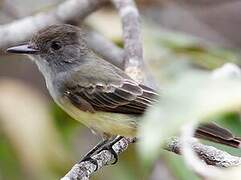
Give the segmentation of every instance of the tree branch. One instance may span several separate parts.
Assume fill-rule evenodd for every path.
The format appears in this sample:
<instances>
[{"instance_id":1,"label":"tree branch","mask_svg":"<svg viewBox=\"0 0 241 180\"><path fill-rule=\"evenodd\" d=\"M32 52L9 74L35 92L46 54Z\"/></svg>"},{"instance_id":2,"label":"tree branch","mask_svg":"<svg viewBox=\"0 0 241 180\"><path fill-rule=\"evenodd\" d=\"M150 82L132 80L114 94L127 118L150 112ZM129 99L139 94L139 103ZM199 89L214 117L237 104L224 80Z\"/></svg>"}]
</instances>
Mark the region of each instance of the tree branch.
<instances>
[{"instance_id":1,"label":"tree branch","mask_svg":"<svg viewBox=\"0 0 241 180\"><path fill-rule=\"evenodd\" d=\"M125 52L124 63L125 71L127 74L138 82L143 82L143 81L145 77L144 72L145 72L144 67L143 53L142 44L141 32L140 21L139 13L133 0L111 0L114 5L118 11L122 21L123 34L124 44L124 54Z\"/></svg>"},{"instance_id":2,"label":"tree branch","mask_svg":"<svg viewBox=\"0 0 241 180\"><path fill-rule=\"evenodd\" d=\"M14 21L8 24L2 25L0 27L0 40L1 38L0 49L3 51L8 47L16 44L25 41L29 40L33 33L39 30L52 24L65 23L78 21L82 20L87 16L102 6L107 0L69 0L65 1L52 10L46 13L39 13L33 16L26 17L22 19Z\"/></svg>"},{"instance_id":3,"label":"tree branch","mask_svg":"<svg viewBox=\"0 0 241 180\"><path fill-rule=\"evenodd\" d=\"M88 180L90 176L95 170L96 166L92 163L89 161L85 161L80 163L75 164L72 168L61 180ZM99 153L93 156L92 155L92 159L97 160L98 165L98 169L99 169L106 165L110 165L113 160L115 159L113 155L110 151L104 150ZM134 138L123 138L113 145L113 149L118 155L127 149L129 144L132 143L133 143Z\"/></svg>"},{"instance_id":4,"label":"tree branch","mask_svg":"<svg viewBox=\"0 0 241 180\"><path fill-rule=\"evenodd\" d=\"M118 47L112 42L110 41L100 34L90 29L88 29L87 38L88 47L93 48L96 53L101 55L104 59L110 62L118 67L122 69L124 69L124 63L123 65L124 56L124 50ZM99 45L100 44L102 45Z\"/></svg>"},{"instance_id":5,"label":"tree branch","mask_svg":"<svg viewBox=\"0 0 241 180\"><path fill-rule=\"evenodd\" d=\"M4 52L6 48L29 40L35 32L39 30L52 24L65 23L75 23L80 21L93 12L104 5L108 0L68 0L59 5L55 8L48 12L41 13L18 20L16 20L8 24L0 25L0 37L1 41L0 46L0 51ZM98 33L93 31L92 29L88 28L87 39L88 44L89 42L89 47L101 55L106 59L118 67L124 70L123 63L124 55L123 50L115 45L104 37ZM98 45L101 44L101 46Z\"/></svg>"},{"instance_id":6,"label":"tree branch","mask_svg":"<svg viewBox=\"0 0 241 180\"><path fill-rule=\"evenodd\" d=\"M221 169L216 167L226 167L224 168L230 167L237 166L241 164L241 159L238 157L232 156L224 151L218 150L216 148L209 146L198 147L196 146L193 147L193 139L195 131L198 121L194 121L183 126L181 133L181 151L183 155L185 162L189 167L192 170L202 177L207 178L213 178L218 177L222 173ZM208 166L207 164L211 164L213 166ZM204 160L205 161L201 161L200 158Z\"/></svg>"},{"instance_id":7,"label":"tree branch","mask_svg":"<svg viewBox=\"0 0 241 180\"><path fill-rule=\"evenodd\" d=\"M140 17L139 12L133 0L111 0L118 12L120 17L121 17L123 33L124 45L124 57L123 66L124 68L126 73L135 80L140 83L145 84L151 87L156 87L156 85L153 78L149 72L145 64L143 57L143 46L142 41L141 30Z\"/></svg>"},{"instance_id":8,"label":"tree branch","mask_svg":"<svg viewBox=\"0 0 241 180\"><path fill-rule=\"evenodd\" d=\"M239 157L233 156L226 152L213 147L212 146L204 145L198 142L197 139L193 138L191 138L191 146L192 148L199 157L201 160L205 161L206 164L218 167L226 168L231 167L237 166L241 164L241 158ZM183 146L179 138L175 137L173 138L171 138L165 145L164 149L165 149L168 151L173 152L177 154L181 155L181 149Z\"/></svg>"}]
</instances>

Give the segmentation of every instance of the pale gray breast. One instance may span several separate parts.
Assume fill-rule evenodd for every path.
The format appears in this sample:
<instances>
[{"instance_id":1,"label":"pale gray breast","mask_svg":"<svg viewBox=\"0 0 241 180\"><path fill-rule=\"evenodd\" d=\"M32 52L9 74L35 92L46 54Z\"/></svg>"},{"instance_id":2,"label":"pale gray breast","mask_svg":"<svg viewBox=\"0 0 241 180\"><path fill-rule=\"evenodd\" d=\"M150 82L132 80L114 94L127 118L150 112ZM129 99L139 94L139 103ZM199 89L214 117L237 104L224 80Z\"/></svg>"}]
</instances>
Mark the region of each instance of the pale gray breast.
<instances>
[{"instance_id":1,"label":"pale gray breast","mask_svg":"<svg viewBox=\"0 0 241 180\"><path fill-rule=\"evenodd\" d=\"M64 94L68 92L65 92L63 87L65 79L65 75L66 76L68 75L64 73L61 73L61 75L50 76L47 80L46 78L46 84L50 94L54 100L55 102L59 104L59 99L61 99L64 95Z\"/></svg>"}]
</instances>

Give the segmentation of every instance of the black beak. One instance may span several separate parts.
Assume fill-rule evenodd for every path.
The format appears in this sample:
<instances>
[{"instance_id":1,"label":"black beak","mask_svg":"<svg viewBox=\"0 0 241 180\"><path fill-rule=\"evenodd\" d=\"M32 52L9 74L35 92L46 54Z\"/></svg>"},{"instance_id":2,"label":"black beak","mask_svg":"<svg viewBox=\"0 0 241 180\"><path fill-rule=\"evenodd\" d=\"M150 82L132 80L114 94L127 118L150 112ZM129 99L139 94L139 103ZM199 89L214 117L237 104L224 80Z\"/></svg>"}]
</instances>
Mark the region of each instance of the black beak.
<instances>
[{"instance_id":1,"label":"black beak","mask_svg":"<svg viewBox=\"0 0 241 180\"><path fill-rule=\"evenodd\" d=\"M37 49L32 47L28 44L24 44L26 45L21 45L8 48L8 49L5 51L9 53L24 54L36 54L40 51Z\"/></svg>"}]
</instances>

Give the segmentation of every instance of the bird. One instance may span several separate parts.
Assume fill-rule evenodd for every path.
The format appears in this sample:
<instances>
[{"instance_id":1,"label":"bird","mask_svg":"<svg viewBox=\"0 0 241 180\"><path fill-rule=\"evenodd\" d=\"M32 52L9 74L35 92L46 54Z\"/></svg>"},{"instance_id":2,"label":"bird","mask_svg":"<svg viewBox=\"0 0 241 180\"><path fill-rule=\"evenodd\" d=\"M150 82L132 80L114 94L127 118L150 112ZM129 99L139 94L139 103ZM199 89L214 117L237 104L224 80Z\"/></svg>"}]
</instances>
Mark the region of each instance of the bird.
<instances>
[{"instance_id":1,"label":"bird","mask_svg":"<svg viewBox=\"0 0 241 180\"><path fill-rule=\"evenodd\" d=\"M84 31L79 27L66 24L58 24L49 26L35 33L28 43L8 48L7 52L27 55L37 64L38 68L45 78L47 88L54 101L65 111L71 116L91 129L105 136L105 140L90 151L83 160L85 160L99 148L107 143L111 146L109 139L116 136L123 137L136 137L138 126L141 122L141 117L146 111L150 107L161 98L157 91L143 84L137 82L130 77L121 69L104 59L92 49L88 45ZM195 136L201 138L234 147L239 149L241 140L239 137L235 137L229 130L214 123L200 125L195 132Z\"/></svg>"}]
</instances>

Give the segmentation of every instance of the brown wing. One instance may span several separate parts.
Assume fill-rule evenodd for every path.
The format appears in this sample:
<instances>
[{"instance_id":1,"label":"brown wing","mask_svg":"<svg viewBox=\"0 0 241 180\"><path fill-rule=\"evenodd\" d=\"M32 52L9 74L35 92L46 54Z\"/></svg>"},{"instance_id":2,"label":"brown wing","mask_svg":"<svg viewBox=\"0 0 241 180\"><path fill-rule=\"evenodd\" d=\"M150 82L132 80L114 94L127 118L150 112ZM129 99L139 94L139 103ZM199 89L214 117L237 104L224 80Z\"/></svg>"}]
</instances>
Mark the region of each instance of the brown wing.
<instances>
[{"instance_id":1,"label":"brown wing","mask_svg":"<svg viewBox=\"0 0 241 180\"><path fill-rule=\"evenodd\" d=\"M88 87L84 87L80 85L73 87L68 87L68 96L72 103L79 108L84 109L82 106L83 104L83 100L91 105L95 111L101 111L118 113L133 114L141 114L145 111L147 107L151 106L157 97L157 93L153 90L143 85L139 85L136 83L128 79L123 81L119 86L108 84L110 85L89 85Z\"/></svg>"}]
</instances>

